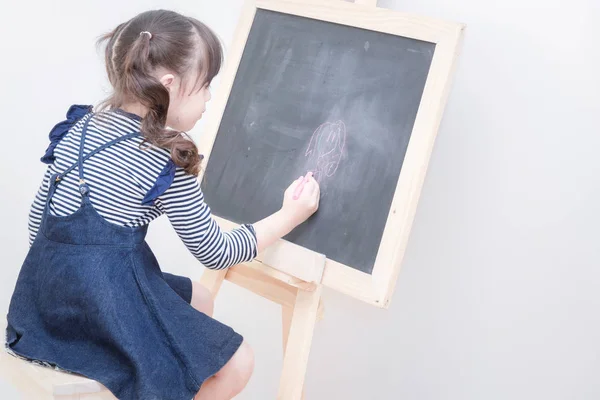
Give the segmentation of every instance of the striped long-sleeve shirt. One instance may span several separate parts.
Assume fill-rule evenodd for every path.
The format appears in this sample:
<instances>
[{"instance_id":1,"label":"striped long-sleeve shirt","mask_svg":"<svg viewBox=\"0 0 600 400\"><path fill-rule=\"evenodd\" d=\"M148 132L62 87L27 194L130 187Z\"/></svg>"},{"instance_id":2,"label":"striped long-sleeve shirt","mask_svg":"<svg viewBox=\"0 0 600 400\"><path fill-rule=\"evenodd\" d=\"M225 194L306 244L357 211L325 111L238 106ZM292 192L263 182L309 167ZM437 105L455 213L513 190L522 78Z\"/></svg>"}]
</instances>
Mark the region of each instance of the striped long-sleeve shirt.
<instances>
[{"instance_id":1,"label":"striped long-sleeve shirt","mask_svg":"<svg viewBox=\"0 0 600 400\"><path fill-rule=\"evenodd\" d=\"M141 150L142 137L136 137L106 148L83 163L84 177L90 188L90 201L98 213L106 220L117 225L133 227L146 225L161 215L166 214L175 230L190 252L205 266L212 269L222 269L255 258L257 249L256 236L252 225L246 224L229 232L223 232L213 218L209 207L205 202L197 177L185 173L181 168L177 167L174 180L168 189L154 201L153 205L142 205L142 200L155 183L170 158L168 150L152 147L146 150L147 142ZM55 161L49 165L31 208L29 216L29 239L31 245L36 237L47 198L50 177L55 173L61 173L77 161L82 130L85 120L90 117L91 113L80 120L71 128L54 149ZM84 148L84 154L117 137L140 130L141 119L137 116L118 109L102 113L102 118L93 117L88 126ZM78 169L74 168L59 184L49 206L49 213L59 216L70 215L80 207L81 196L78 190L79 184Z\"/></svg>"}]
</instances>

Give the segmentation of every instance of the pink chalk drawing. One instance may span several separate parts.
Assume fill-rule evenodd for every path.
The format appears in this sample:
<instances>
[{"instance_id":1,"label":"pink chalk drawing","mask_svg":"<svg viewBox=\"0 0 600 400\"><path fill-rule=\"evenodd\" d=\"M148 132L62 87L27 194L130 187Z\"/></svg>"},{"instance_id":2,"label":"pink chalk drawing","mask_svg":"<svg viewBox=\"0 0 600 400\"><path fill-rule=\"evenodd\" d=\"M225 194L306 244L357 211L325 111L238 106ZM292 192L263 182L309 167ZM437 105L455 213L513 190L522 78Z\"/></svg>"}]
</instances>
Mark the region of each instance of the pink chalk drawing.
<instances>
[{"instance_id":1,"label":"pink chalk drawing","mask_svg":"<svg viewBox=\"0 0 600 400\"><path fill-rule=\"evenodd\" d=\"M313 172L314 178L319 182L328 177L333 177L337 172L346 144L346 128L343 121L339 120L332 123L328 122L321 124L315 131L312 136L305 154L306 157L312 158L308 170Z\"/></svg>"}]
</instances>

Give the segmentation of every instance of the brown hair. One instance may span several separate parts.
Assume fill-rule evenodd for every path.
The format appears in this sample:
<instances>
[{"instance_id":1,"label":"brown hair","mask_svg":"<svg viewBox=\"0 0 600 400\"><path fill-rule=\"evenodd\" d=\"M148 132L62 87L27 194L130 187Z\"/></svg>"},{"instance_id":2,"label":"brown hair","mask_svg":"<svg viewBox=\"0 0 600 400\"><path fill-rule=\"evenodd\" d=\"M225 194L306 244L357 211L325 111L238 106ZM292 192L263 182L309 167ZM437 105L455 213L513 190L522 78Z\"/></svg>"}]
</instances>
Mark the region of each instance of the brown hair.
<instances>
[{"instance_id":1,"label":"brown hair","mask_svg":"<svg viewBox=\"0 0 600 400\"><path fill-rule=\"evenodd\" d=\"M183 78L191 76L194 69L198 77L192 88L209 84L219 72L223 58L221 44L212 30L198 20L168 10L152 10L140 14L128 21L119 25L112 31L100 37L97 43L99 45L106 41L105 60L109 80L114 89L114 93L100 104L99 109L115 109L130 101L138 101L149 110L142 120L141 129L146 142L159 147L169 149L174 163L183 168L189 174L198 175L202 158L195 144L186 133L166 128L167 113L169 106L169 92L151 73L158 67L163 67ZM183 81L180 90L187 86ZM140 34L145 31L151 34Z\"/></svg>"}]
</instances>

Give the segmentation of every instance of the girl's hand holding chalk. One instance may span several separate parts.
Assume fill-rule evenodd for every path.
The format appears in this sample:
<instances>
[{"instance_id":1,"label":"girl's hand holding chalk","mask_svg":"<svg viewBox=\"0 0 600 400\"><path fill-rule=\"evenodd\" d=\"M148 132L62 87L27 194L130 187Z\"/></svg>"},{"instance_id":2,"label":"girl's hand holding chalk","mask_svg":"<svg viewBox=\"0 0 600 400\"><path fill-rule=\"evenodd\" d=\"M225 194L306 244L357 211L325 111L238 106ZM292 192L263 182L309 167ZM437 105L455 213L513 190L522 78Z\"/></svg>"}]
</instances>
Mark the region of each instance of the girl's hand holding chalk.
<instances>
[{"instance_id":1,"label":"girl's hand holding chalk","mask_svg":"<svg viewBox=\"0 0 600 400\"><path fill-rule=\"evenodd\" d=\"M308 172L305 177L300 177L289 186L284 195L282 211L289 217L291 222L296 226L303 222L316 212L319 206L320 190L319 184L314 178L312 172Z\"/></svg>"},{"instance_id":2,"label":"girl's hand holding chalk","mask_svg":"<svg viewBox=\"0 0 600 400\"><path fill-rule=\"evenodd\" d=\"M318 182L314 179L310 171L306 176L300 177L289 186L285 192L282 208L277 212L255 223L254 226L257 238L257 252L260 253L277 240L286 235L296 227L310 217L319 207L320 190Z\"/></svg>"}]
</instances>

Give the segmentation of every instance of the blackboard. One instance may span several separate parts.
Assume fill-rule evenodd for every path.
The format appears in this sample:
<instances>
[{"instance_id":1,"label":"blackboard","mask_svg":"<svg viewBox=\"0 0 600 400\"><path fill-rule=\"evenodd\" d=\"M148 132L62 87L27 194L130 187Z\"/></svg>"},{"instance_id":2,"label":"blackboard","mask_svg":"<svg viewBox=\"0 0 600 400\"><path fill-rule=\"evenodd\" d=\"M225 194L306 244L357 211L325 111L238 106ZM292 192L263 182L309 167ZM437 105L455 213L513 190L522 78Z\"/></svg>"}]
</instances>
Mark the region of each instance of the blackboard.
<instances>
[{"instance_id":1,"label":"blackboard","mask_svg":"<svg viewBox=\"0 0 600 400\"><path fill-rule=\"evenodd\" d=\"M309 170L314 171L321 186L321 203L318 212L284 239L325 255L331 260L371 274L436 46L432 43L374 31L266 10L258 9L255 16L205 171L202 186L206 200L215 215L237 223L256 222L281 208L283 191L294 180Z\"/></svg>"}]
</instances>

